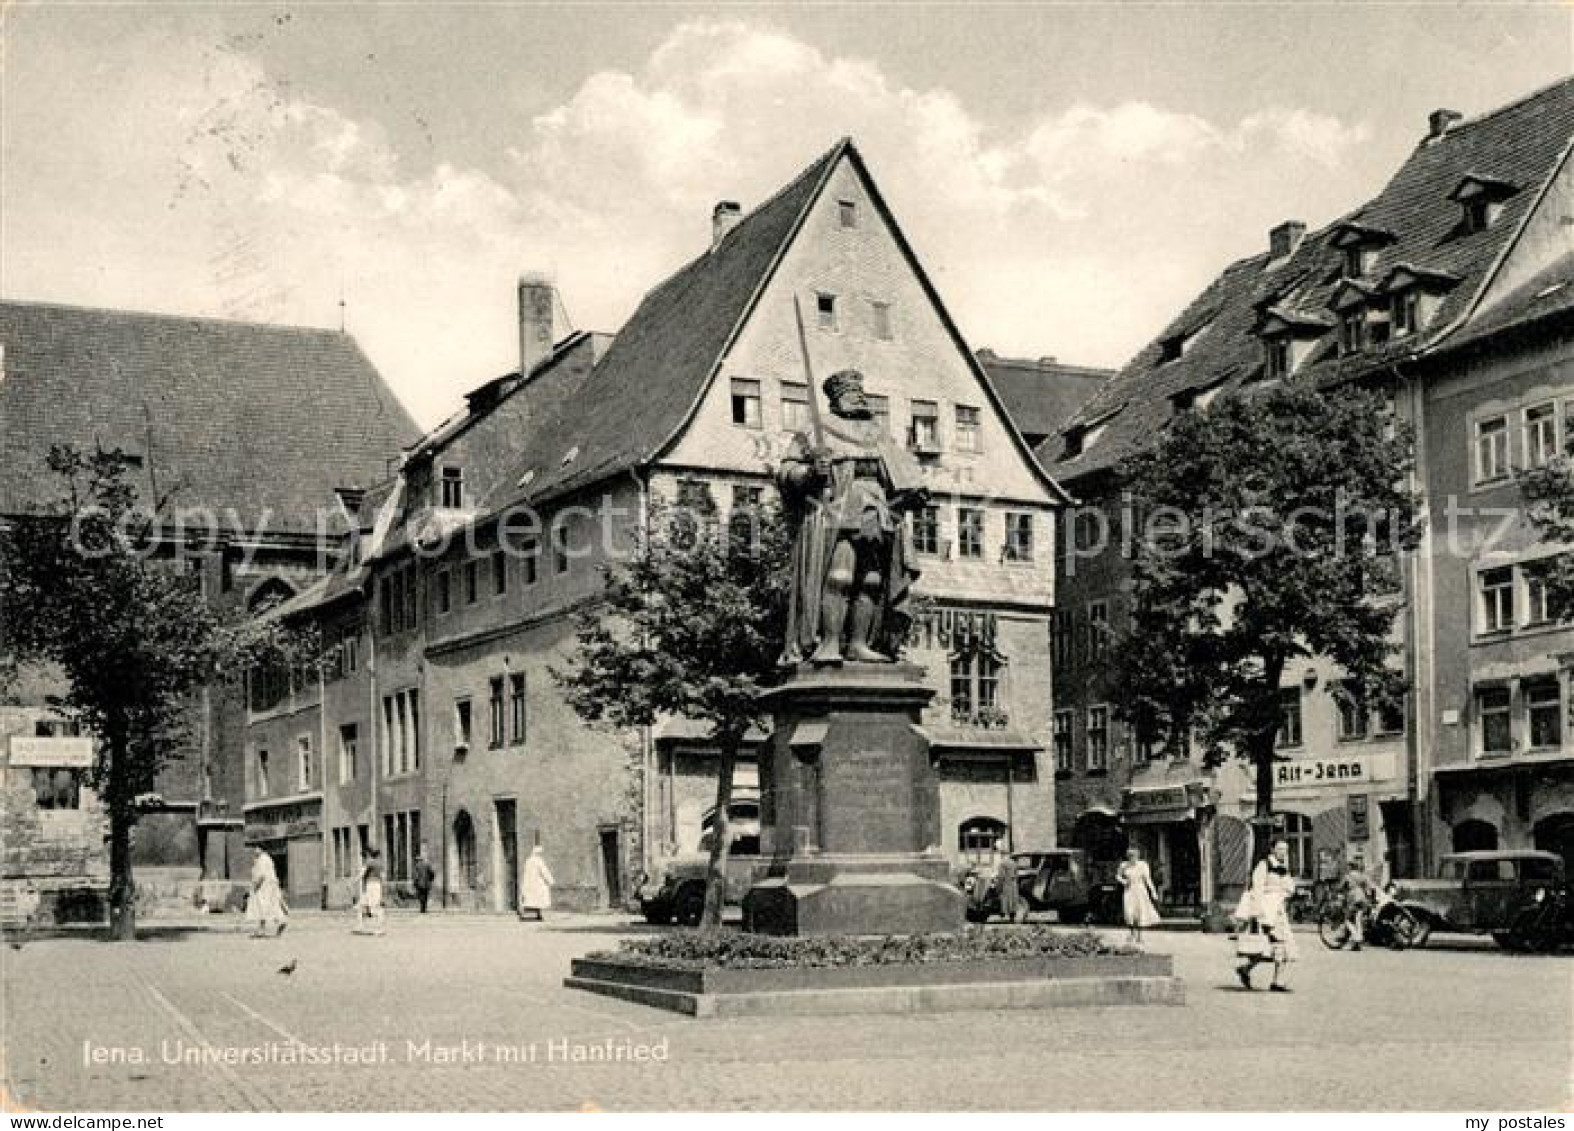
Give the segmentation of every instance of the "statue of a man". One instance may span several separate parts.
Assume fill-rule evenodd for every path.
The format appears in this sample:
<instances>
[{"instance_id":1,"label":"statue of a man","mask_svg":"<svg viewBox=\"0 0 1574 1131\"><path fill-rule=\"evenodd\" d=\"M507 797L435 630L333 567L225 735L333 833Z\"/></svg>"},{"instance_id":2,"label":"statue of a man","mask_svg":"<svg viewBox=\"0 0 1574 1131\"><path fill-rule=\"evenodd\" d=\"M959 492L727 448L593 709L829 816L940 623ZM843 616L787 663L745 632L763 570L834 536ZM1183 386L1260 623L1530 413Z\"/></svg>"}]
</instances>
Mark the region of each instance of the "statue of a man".
<instances>
[{"instance_id":1,"label":"statue of a man","mask_svg":"<svg viewBox=\"0 0 1574 1131\"><path fill-rule=\"evenodd\" d=\"M795 536L791 600L784 663L892 662L906 631L912 583L916 576L904 513L922 506L928 497L916 461L874 422L863 392L863 375L849 368L832 375L823 385L832 416L816 423L816 437L797 434L776 475L785 501L800 517Z\"/></svg>"}]
</instances>

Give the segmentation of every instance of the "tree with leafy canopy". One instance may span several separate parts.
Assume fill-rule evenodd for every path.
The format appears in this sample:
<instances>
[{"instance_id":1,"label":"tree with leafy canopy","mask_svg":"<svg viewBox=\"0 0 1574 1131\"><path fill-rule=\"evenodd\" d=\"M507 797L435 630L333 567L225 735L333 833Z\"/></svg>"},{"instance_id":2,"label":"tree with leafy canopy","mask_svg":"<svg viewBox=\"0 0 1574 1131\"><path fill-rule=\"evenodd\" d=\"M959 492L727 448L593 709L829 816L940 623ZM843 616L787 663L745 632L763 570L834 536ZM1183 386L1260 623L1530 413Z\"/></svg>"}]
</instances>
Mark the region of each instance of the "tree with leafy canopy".
<instances>
[{"instance_id":1,"label":"tree with leafy canopy","mask_svg":"<svg viewBox=\"0 0 1574 1131\"><path fill-rule=\"evenodd\" d=\"M708 865L703 926L720 925L725 895L725 865L731 837L728 821L736 762L750 728L770 726L770 715L759 704L758 693L778 677L788 597L790 540L774 507L738 512L725 524L701 507L655 507L628 558L604 567L605 590L577 619L577 648L567 668L553 671L568 701L585 720L623 727L648 727L663 717L678 717L710 724L719 755L715 814Z\"/></svg>"},{"instance_id":2,"label":"tree with leafy canopy","mask_svg":"<svg viewBox=\"0 0 1574 1131\"><path fill-rule=\"evenodd\" d=\"M1566 545L1574 544L1574 452L1566 452L1537 467L1521 470L1516 477L1526 505L1526 517L1544 543ZM1554 621L1566 622L1574 618L1574 555L1562 553L1536 561L1532 567L1546 594L1548 616Z\"/></svg>"},{"instance_id":3,"label":"tree with leafy canopy","mask_svg":"<svg viewBox=\"0 0 1574 1131\"><path fill-rule=\"evenodd\" d=\"M1397 554L1415 546L1421 519L1409 478L1412 440L1375 394L1352 388L1330 390L1295 381L1236 391L1175 417L1151 447L1124 460L1116 469L1126 515L1139 528L1131 531L1131 621L1115 634L1103 678L1138 740L1183 752L1196 747L1209 767L1237 755L1254 767L1256 851L1265 852L1272 822L1275 750L1282 719L1280 681L1298 662L1326 656L1341 668L1361 698L1357 708L1390 707L1403 700L1404 676L1392 666L1396 648L1391 639L1401 590Z\"/></svg>"},{"instance_id":4,"label":"tree with leafy canopy","mask_svg":"<svg viewBox=\"0 0 1574 1131\"><path fill-rule=\"evenodd\" d=\"M140 813L139 799L153 792L159 767L182 755L193 694L207 685L236 678L252 667L268 663L304 664L317 655L314 636L256 622L227 623L203 596L199 576L182 561L180 549L160 542L161 521L174 492L142 508L127 474L132 462L119 450L84 453L68 446L53 446L47 466L62 482L63 498L36 514L14 518L0 532L0 628L11 661L54 665L66 689L50 705L96 738L95 758L86 778L105 806L109 827L111 938L135 938L135 890L131 856L132 833Z\"/></svg>"}]
</instances>

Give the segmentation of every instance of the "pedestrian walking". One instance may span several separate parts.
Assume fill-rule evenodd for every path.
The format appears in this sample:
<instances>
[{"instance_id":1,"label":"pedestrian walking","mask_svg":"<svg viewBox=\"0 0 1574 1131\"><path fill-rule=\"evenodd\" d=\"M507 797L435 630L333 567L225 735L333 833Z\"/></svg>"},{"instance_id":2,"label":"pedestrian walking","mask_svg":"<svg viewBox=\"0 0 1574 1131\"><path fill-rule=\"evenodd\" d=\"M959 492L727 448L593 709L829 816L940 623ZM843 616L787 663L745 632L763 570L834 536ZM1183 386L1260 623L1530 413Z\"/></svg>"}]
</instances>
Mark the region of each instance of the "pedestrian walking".
<instances>
[{"instance_id":1,"label":"pedestrian walking","mask_svg":"<svg viewBox=\"0 0 1574 1131\"><path fill-rule=\"evenodd\" d=\"M552 906L552 887L554 879L545 859L542 845L536 844L525 864L519 914L522 919L532 912L536 921L544 921L544 911Z\"/></svg>"},{"instance_id":2,"label":"pedestrian walking","mask_svg":"<svg viewBox=\"0 0 1574 1131\"><path fill-rule=\"evenodd\" d=\"M992 862L995 882L999 896L1000 914L1009 921L1016 921L1019 909L1018 873L1015 862L1007 850L1003 839L997 839L994 843Z\"/></svg>"},{"instance_id":3,"label":"pedestrian walking","mask_svg":"<svg viewBox=\"0 0 1574 1131\"><path fill-rule=\"evenodd\" d=\"M1157 893L1149 867L1138 848L1132 847L1127 851L1125 860L1118 867L1116 877L1123 889L1123 908L1124 920L1128 927L1129 941L1141 945L1143 929L1158 925L1161 920L1157 907Z\"/></svg>"},{"instance_id":4,"label":"pedestrian walking","mask_svg":"<svg viewBox=\"0 0 1574 1131\"><path fill-rule=\"evenodd\" d=\"M288 911L272 857L260 846L255 848L250 878L252 887L247 899L246 918L254 924L253 937L277 936L283 933L287 925Z\"/></svg>"},{"instance_id":5,"label":"pedestrian walking","mask_svg":"<svg viewBox=\"0 0 1574 1131\"><path fill-rule=\"evenodd\" d=\"M365 849L363 867L360 880L360 893L357 906L357 920L356 933L383 935L386 929L386 914L384 902L384 873L379 851L375 846L369 846Z\"/></svg>"},{"instance_id":6,"label":"pedestrian walking","mask_svg":"<svg viewBox=\"0 0 1574 1131\"><path fill-rule=\"evenodd\" d=\"M429 900L435 880L435 870L428 859L426 847L423 843L418 853L414 866L413 883L418 898L421 915L427 913Z\"/></svg>"},{"instance_id":7,"label":"pedestrian walking","mask_svg":"<svg viewBox=\"0 0 1574 1131\"><path fill-rule=\"evenodd\" d=\"M1377 892L1358 859L1352 859L1342 885L1342 894L1346 927L1349 932L1352 952L1363 948L1365 927Z\"/></svg>"},{"instance_id":8,"label":"pedestrian walking","mask_svg":"<svg viewBox=\"0 0 1574 1131\"><path fill-rule=\"evenodd\" d=\"M1286 903L1295 889L1295 877L1288 862L1289 846L1287 841L1281 839L1274 842L1270 854L1255 866L1249 888L1237 909L1237 918L1247 921L1237 936L1237 951L1240 961L1236 968L1237 976L1244 989L1253 989L1251 974L1258 963L1273 962L1273 973L1269 990L1276 992L1291 992L1285 981L1288 966L1296 957L1296 948Z\"/></svg>"}]
</instances>

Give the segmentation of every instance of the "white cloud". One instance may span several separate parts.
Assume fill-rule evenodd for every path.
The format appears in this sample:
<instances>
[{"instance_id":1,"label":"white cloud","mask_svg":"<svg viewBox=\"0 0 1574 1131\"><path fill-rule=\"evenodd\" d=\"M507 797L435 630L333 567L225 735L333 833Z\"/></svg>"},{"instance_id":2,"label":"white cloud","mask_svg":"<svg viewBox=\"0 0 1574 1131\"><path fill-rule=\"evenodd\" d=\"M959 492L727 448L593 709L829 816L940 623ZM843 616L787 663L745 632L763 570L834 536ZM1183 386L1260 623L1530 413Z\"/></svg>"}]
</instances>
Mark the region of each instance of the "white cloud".
<instances>
[{"instance_id":1,"label":"white cloud","mask_svg":"<svg viewBox=\"0 0 1574 1131\"><path fill-rule=\"evenodd\" d=\"M7 176L5 294L332 325L342 281L352 330L424 424L446 414L463 391L511 365L513 278L524 268L553 272L580 326L615 329L644 291L705 244L711 204L722 198L755 205L843 134L853 134L957 317L980 345L1118 364L1240 246L1241 223L1266 232L1277 195L1293 200L1310 172L1336 169L1367 130L1308 110L1267 107L1229 124L1137 101L1110 106L1072 105L1005 132L947 90L904 87L868 60L830 56L794 36L740 22L696 21L679 25L636 71L593 72L562 103L496 129L518 143L488 171L398 152L379 124L304 98L246 53L168 37L137 40L71 99L59 99L57 77L84 64L69 57L39 60L9 80L4 160Z\"/></svg>"}]
</instances>

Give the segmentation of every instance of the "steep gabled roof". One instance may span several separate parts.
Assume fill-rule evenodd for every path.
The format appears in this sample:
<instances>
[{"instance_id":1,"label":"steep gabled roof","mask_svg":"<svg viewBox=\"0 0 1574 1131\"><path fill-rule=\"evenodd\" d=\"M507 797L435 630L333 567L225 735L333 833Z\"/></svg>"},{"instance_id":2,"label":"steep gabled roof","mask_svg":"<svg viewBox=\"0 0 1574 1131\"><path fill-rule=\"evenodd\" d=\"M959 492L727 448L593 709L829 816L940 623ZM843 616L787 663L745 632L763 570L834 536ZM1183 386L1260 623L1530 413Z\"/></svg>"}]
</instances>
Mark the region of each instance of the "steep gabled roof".
<instances>
[{"instance_id":1,"label":"steep gabled roof","mask_svg":"<svg viewBox=\"0 0 1574 1131\"><path fill-rule=\"evenodd\" d=\"M676 442L839 161L849 160L964 361L969 365L1032 472L1058 500L1069 498L1038 463L939 297L850 138L843 138L776 194L738 221L722 240L649 292L590 375L533 429L516 477L518 496L488 500L493 513L518 502L537 501L568 493L651 463Z\"/></svg>"},{"instance_id":2,"label":"steep gabled roof","mask_svg":"<svg viewBox=\"0 0 1574 1131\"><path fill-rule=\"evenodd\" d=\"M32 512L61 498L61 486L45 465L51 444L118 447L139 458L164 492L180 484L173 506L204 509L265 534L315 535L320 508L336 509L334 489L347 485L366 486L388 478L391 463L421 432L352 338L341 332L25 302L0 302L0 514ZM137 482L147 503L148 481Z\"/></svg>"},{"instance_id":3,"label":"steep gabled roof","mask_svg":"<svg viewBox=\"0 0 1574 1131\"><path fill-rule=\"evenodd\" d=\"M1340 232L1371 229L1394 237L1379 247L1366 281L1380 283L1398 266L1430 280L1449 283L1427 331L1351 357L1338 357L1334 333L1325 334L1299 369L1316 380L1340 381L1437 346L1453 333L1470 331L1469 316L1574 142L1574 80L1570 78L1421 142L1376 198L1318 231L1306 234L1292 254L1275 262L1266 251L1230 265L1151 343L1140 352L1085 405L1067 429L1109 417L1099 440L1068 459L1062 437L1052 437L1039 447L1040 460L1065 481L1104 471L1150 442L1172 415L1176 394L1226 381L1239 384L1262 376L1261 318L1271 309L1309 328L1329 317L1330 304L1341 283L1343 256L1333 241ZM1453 193L1465 175L1519 187L1502 201L1503 211L1486 229L1469 231ZM1184 356L1166 358L1162 343L1211 319L1210 328Z\"/></svg>"},{"instance_id":4,"label":"steep gabled roof","mask_svg":"<svg viewBox=\"0 0 1574 1131\"><path fill-rule=\"evenodd\" d=\"M664 448L686 420L754 300L829 173L850 144L845 138L769 199L741 219L717 246L703 253L649 292L584 382L544 417L523 449L528 454L509 480L518 484L521 498L538 499L570 491L649 462Z\"/></svg>"}]
</instances>

